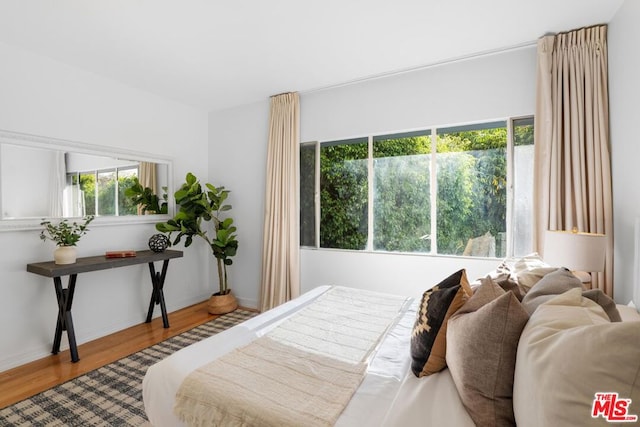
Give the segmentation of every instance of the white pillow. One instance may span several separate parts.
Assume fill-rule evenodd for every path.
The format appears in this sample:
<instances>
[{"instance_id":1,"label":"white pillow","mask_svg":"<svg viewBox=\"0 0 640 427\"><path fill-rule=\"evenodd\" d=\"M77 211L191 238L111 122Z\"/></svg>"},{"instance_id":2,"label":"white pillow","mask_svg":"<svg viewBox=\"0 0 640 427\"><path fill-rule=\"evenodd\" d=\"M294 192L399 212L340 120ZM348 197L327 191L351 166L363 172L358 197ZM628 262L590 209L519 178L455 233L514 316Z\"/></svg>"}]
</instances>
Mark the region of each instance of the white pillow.
<instances>
[{"instance_id":1,"label":"white pillow","mask_svg":"<svg viewBox=\"0 0 640 427\"><path fill-rule=\"evenodd\" d=\"M603 426L607 424L600 413L595 419L591 416L596 393L618 393L620 399L631 399L627 414L640 416L640 322L610 322L604 310L597 304L581 295L582 289L574 288L537 307L523 331L518 346L514 379L513 406L517 427L557 425Z\"/></svg>"}]
</instances>

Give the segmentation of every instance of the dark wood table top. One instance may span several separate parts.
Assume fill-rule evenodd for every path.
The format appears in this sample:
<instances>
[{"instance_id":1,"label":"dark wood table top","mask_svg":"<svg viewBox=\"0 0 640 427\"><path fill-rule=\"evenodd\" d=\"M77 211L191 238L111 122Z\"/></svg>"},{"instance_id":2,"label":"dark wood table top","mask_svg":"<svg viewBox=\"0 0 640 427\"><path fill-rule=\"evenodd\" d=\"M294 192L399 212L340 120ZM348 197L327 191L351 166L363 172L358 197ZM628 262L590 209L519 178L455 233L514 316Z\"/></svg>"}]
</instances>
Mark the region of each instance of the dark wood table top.
<instances>
[{"instance_id":1,"label":"dark wood table top","mask_svg":"<svg viewBox=\"0 0 640 427\"><path fill-rule=\"evenodd\" d=\"M33 273L48 277L58 277L67 275L108 269L158 261L162 261L170 259L182 257L184 252L175 250L166 250L163 252L154 252L150 250L144 250L142 251L136 251L136 256L132 257L114 258L108 258L104 255L78 258L75 264L56 264L52 261L33 263L27 264L27 271Z\"/></svg>"}]
</instances>

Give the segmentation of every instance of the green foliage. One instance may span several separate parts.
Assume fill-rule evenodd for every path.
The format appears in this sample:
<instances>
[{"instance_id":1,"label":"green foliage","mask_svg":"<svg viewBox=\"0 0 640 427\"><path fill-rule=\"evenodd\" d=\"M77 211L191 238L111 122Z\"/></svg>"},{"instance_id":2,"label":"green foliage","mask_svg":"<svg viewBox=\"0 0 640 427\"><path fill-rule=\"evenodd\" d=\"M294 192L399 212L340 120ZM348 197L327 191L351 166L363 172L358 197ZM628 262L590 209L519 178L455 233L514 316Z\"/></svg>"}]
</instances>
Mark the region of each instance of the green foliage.
<instances>
[{"instance_id":1,"label":"green foliage","mask_svg":"<svg viewBox=\"0 0 640 427\"><path fill-rule=\"evenodd\" d=\"M230 191L222 187L216 187L208 183L203 188L197 178L193 174L187 173L185 181L174 195L178 211L174 217L166 222L156 223L156 229L161 232L168 233L170 238L173 233L177 233L172 245L176 245L185 237L185 248L191 245L194 237L199 237L206 241L217 261L220 291L220 295L229 293L226 267L233 263L231 258L236 255L238 247L236 232L232 217L222 218L221 213L231 210L231 205L225 203ZM207 231L203 226L203 222L212 221L214 228L214 233L213 237L208 236Z\"/></svg>"},{"instance_id":2,"label":"green foliage","mask_svg":"<svg viewBox=\"0 0 640 427\"><path fill-rule=\"evenodd\" d=\"M469 239L483 235L488 231L495 237L506 230L506 156L507 128L497 128L442 134L438 135L436 142L437 186L437 233L438 253L461 255ZM425 135L375 140L373 146L374 168L374 238L373 247L377 250L412 252L429 252L431 248L430 163L431 155L431 136ZM323 145L321 149L321 216L320 245L327 248L366 249L367 237L368 188L367 167L368 148L366 143L338 144ZM532 127L516 127L516 134L524 141L532 141ZM503 254L503 248L498 248L497 255Z\"/></svg>"},{"instance_id":3,"label":"green foliage","mask_svg":"<svg viewBox=\"0 0 640 427\"><path fill-rule=\"evenodd\" d=\"M67 219L64 219L57 224L54 224L50 221L44 221L40 223L44 228L40 234L40 239L44 241L48 240L52 240L59 246L75 246L82 236L89 231L88 226L91 221L93 221L94 216L85 216L82 223L75 222L69 223Z\"/></svg>"},{"instance_id":4,"label":"green foliage","mask_svg":"<svg viewBox=\"0 0 640 427\"><path fill-rule=\"evenodd\" d=\"M373 146L374 158L374 250L410 252L429 252L431 244L429 237L431 228L430 195L430 136L422 136L376 141Z\"/></svg>"},{"instance_id":5,"label":"green foliage","mask_svg":"<svg viewBox=\"0 0 640 427\"><path fill-rule=\"evenodd\" d=\"M323 146L321 150L321 167L320 180L321 202L321 228L320 247L363 250L366 246L368 230L368 212L367 155L368 151L366 143Z\"/></svg>"},{"instance_id":6,"label":"green foliage","mask_svg":"<svg viewBox=\"0 0 640 427\"><path fill-rule=\"evenodd\" d=\"M166 192L168 187L163 187L164 192L162 201L154 192L151 188L142 186L136 176L131 178L132 183L124 190L125 197L129 199L134 206L140 205L143 213L160 214L166 214L168 211L168 198Z\"/></svg>"}]
</instances>

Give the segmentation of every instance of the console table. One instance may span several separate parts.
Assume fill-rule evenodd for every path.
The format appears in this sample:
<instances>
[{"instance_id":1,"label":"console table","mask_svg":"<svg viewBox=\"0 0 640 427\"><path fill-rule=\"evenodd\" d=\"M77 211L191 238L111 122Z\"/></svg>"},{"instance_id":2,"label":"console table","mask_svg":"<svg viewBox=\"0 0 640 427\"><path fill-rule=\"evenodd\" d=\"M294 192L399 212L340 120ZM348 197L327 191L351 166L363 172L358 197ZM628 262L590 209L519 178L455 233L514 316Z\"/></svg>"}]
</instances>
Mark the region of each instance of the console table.
<instances>
[{"instance_id":1,"label":"console table","mask_svg":"<svg viewBox=\"0 0 640 427\"><path fill-rule=\"evenodd\" d=\"M58 306L58 313L52 353L57 354L60 348L62 332L66 330L69 343L71 358L74 363L79 360L71 311L77 276L80 273L116 268L139 264L148 263L150 272L153 289L149 306L146 322L151 322L154 306L160 304L164 328L168 328L169 324L164 297L163 288L168 264L170 259L182 257L184 253L174 250L167 250L163 252L155 252L146 250L136 252L136 256L120 258L108 258L104 256L97 256L78 258L75 264L58 265L52 261L46 262L32 263L27 265L27 271L44 276L53 278ZM154 261L163 261L161 272L155 272ZM63 288L61 276L69 276L67 288Z\"/></svg>"}]
</instances>

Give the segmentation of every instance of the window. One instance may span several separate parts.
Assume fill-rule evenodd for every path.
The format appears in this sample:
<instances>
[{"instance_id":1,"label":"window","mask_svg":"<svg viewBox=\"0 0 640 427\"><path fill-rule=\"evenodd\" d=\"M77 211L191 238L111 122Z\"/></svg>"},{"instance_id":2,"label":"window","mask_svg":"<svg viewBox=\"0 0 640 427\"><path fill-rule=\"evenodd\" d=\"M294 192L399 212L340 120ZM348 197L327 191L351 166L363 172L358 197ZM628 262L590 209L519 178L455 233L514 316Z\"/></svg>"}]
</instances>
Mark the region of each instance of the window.
<instances>
[{"instance_id":1,"label":"window","mask_svg":"<svg viewBox=\"0 0 640 427\"><path fill-rule=\"evenodd\" d=\"M103 216L124 215L137 215L137 206L124 196L124 190L133 184L133 178L138 177L138 166L133 167L115 168L110 169L67 173L67 186L70 192L74 194L73 211L72 216L97 215Z\"/></svg>"},{"instance_id":2,"label":"window","mask_svg":"<svg viewBox=\"0 0 640 427\"><path fill-rule=\"evenodd\" d=\"M531 250L531 224L533 177L533 117L503 121L344 140L301 144L301 244L305 246L359 250L493 257L525 255Z\"/></svg>"},{"instance_id":3,"label":"window","mask_svg":"<svg viewBox=\"0 0 640 427\"><path fill-rule=\"evenodd\" d=\"M338 141L320 144L320 246L326 248L359 249L366 249L368 233L368 142L367 138L342 141Z\"/></svg>"}]
</instances>

